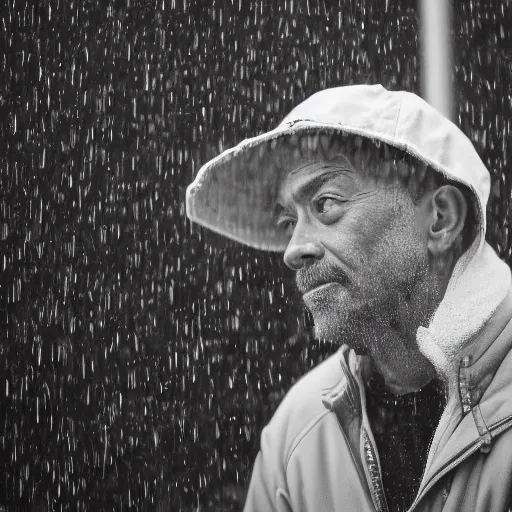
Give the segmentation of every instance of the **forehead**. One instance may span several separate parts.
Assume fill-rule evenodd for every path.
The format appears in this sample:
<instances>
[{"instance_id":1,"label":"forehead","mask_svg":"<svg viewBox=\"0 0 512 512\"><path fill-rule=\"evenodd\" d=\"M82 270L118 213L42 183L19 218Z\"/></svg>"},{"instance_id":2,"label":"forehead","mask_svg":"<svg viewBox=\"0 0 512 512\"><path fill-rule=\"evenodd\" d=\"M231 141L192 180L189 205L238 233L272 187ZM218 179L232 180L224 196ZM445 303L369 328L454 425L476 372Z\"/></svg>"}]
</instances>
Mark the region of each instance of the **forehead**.
<instances>
[{"instance_id":1,"label":"forehead","mask_svg":"<svg viewBox=\"0 0 512 512\"><path fill-rule=\"evenodd\" d=\"M331 161L319 160L314 160L302 163L283 175L279 183L277 199L277 204L284 204L312 193L319 188L325 183L334 180L338 181L341 186L350 187L357 175L357 171L348 158L342 155L338 155L336 159Z\"/></svg>"}]
</instances>

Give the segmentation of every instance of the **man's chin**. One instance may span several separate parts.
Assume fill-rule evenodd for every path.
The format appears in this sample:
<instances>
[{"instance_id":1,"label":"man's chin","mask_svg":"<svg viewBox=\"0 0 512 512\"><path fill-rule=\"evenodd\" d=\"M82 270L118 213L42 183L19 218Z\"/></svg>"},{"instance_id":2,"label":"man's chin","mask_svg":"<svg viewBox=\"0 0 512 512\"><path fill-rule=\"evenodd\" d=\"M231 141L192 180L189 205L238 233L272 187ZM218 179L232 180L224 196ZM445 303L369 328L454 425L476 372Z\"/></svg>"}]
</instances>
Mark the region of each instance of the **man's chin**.
<instances>
[{"instance_id":1,"label":"man's chin","mask_svg":"<svg viewBox=\"0 0 512 512\"><path fill-rule=\"evenodd\" d=\"M329 332L337 330L337 324L346 319L349 315L342 313L350 311L352 300L347 289L338 283L329 283L313 289L303 294L303 299L304 303L313 316L316 325L321 326L322 331L326 336Z\"/></svg>"},{"instance_id":2,"label":"man's chin","mask_svg":"<svg viewBox=\"0 0 512 512\"><path fill-rule=\"evenodd\" d=\"M333 343L340 346L345 344L354 349L357 354L362 355L368 355L368 350L366 346L363 342L362 337L358 334L360 330L348 327L349 322L343 322L341 318L338 317L334 322L328 319L314 316L314 332L315 338L329 343Z\"/></svg>"}]
</instances>

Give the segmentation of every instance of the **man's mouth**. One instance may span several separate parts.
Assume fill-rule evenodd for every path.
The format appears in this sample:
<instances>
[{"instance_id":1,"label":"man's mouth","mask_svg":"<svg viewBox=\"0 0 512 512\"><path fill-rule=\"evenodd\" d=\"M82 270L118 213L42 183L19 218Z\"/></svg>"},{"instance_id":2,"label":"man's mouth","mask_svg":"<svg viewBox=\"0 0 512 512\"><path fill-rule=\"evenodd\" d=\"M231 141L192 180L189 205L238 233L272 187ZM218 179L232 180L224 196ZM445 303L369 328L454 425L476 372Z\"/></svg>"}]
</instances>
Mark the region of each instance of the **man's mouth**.
<instances>
[{"instance_id":1,"label":"man's mouth","mask_svg":"<svg viewBox=\"0 0 512 512\"><path fill-rule=\"evenodd\" d=\"M303 296L316 292L316 293L320 293L324 291L325 291L332 286L337 286L335 285L341 286L341 283L340 283L336 281L331 281L329 282L325 282L314 286L305 291L302 292Z\"/></svg>"}]
</instances>

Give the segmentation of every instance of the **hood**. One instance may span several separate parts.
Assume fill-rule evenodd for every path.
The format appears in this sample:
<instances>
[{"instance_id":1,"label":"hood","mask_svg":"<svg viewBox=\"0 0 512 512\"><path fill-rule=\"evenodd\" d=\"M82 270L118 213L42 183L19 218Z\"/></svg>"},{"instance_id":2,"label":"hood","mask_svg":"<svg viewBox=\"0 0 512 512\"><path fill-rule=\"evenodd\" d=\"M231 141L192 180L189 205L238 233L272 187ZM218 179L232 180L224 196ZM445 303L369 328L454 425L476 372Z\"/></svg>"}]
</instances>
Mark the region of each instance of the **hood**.
<instances>
[{"instance_id":1,"label":"hood","mask_svg":"<svg viewBox=\"0 0 512 512\"><path fill-rule=\"evenodd\" d=\"M403 91L389 91L380 85L354 85L323 90L309 97L290 112L276 129L243 141L202 166L193 182L186 190L186 212L191 220L229 238L254 248L271 251L285 251L288 241L285 234L276 229L273 209L278 187L278 175L289 170L286 159L277 156L283 137L310 132L337 132L360 136L385 143L409 154L451 179L465 185L474 193L481 234L485 233L485 212L490 186L490 175L471 142L462 131L422 99L411 93Z\"/></svg>"},{"instance_id":2,"label":"hood","mask_svg":"<svg viewBox=\"0 0 512 512\"><path fill-rule=\"evenodd\" d=\"M495 320L494 315L508 294L511 284L511 271L507 264L502 261L482 236L478 236L469 249L460 257L455 266L443 298L428 326L419 328L417 332L417 340L420 350L434 365L438 373L449 385L449 393L457 390L457 378L459 365L463 356L483 352L494 340L494 336L481 336L482 331L489 330Z\"/></svg>"}]
</instances>

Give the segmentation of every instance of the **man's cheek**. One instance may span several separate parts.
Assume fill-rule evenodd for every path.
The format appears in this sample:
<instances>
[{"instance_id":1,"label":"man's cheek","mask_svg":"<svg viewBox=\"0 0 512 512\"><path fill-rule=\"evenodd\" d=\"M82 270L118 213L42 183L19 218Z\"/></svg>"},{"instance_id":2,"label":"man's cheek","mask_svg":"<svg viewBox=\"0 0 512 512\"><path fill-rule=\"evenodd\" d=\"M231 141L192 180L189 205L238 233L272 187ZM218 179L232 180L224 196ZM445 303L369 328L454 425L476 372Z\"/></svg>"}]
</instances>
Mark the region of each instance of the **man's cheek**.
<instances>
[{"instance_id":1,"label":"man's cheek","mask_svg":"<svg viewBox=\"0 0 512 512\"><path fill-rule=\"evenodd\" d=\"M346 228L346 232L349 233L354 247L358 247L363 251L369 251L378 244L382 237L386 235L393 226L392 218L390 217L389 210L374 207L364 211L357 210L347 216L345 220Z\"/></svg>"}]
</instances>

